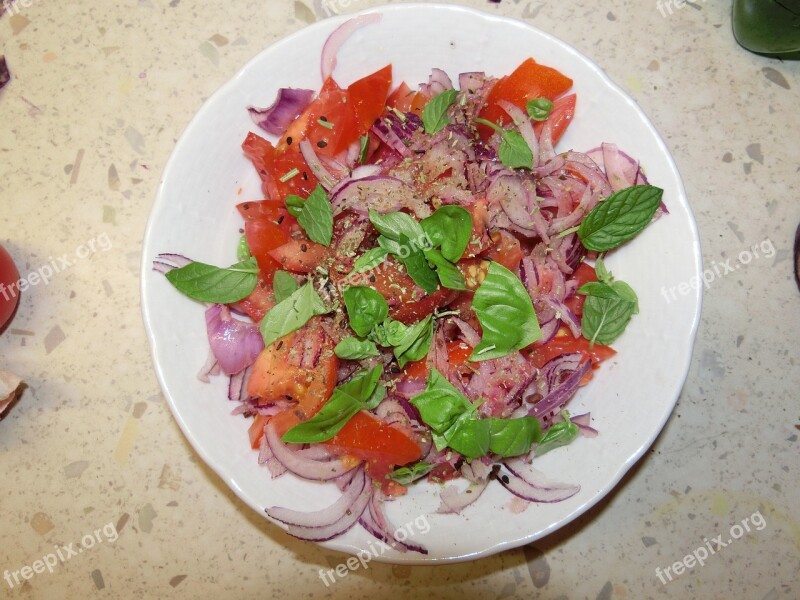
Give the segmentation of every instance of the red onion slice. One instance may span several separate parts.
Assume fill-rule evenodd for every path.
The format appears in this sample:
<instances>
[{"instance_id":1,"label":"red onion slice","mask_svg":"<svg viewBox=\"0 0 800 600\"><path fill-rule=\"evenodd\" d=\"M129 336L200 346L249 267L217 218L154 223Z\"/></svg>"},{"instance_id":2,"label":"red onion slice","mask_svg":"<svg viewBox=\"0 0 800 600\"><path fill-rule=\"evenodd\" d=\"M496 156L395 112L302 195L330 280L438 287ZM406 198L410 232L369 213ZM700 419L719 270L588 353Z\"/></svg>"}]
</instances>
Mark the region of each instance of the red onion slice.
<instances>
[{"instance_id":1,"label":"red onion slice","mask_svg":"<svg viewBox=\"0 0 800 600\"><path fill-rule=\"evenodd\" d=\"M0 370L0 416L6 410L17 396L17 392L22 383L22 379L10 372Z\"/></svg>"},{"instance_id":2,"label":"red onion slice","mask_svg":"<svg viewBox=\"0 0 800 600\"><path fill-rule=\"evenodd\" d=\"M549 482L544 475L517 458L502 463L497 476L498 481L511 493L525 500L542 503L553 503L563 501L577 494L581 489L579 485Z\"/></svg>"},{"instance_id":3,"label":"red onion slice","mask_svg":"<svg viewBox=\"0 0 800 600\"><path fill-rule=\"evenodd\" d=\"M314 95L314 91L305 89L281 88L278 92L277 97L273 104L266 108L248 107L248 111L254 123L268 133L277 136L282 136L291 123L300 116L310 103Z\"/></svg>"},{"instance_id":4,"label":"red onion slice","mask_svg":"<svg viewBox=\"0 0 800 600\"><path fill-rule=\"evenodd\" d=\"M361 517L368 505L373 493L373 487L364 473L360 468L353 480L340 498L332 505L323 510L305 513L286 508L278 507L266 509L266 513L272 518L284 524L288 533L297 538L309 541L326 541L342 534L351 528Z\"/></svg>"},{"instance_id":5,"label":"red onion slice","mask_svg":"<svg viewBox=\"0 0 800 600\"><path fill-rule=\"evenodd\" d=\"M397 539L397 531L393 531L393 527L389 522L383 510L380 495L376 493L372 497L367 508L361 516L359 522L370 534L399 552L413 551L422 554L428 554L428 550L420 545Z\"/></svg>"},{"instance_id":6,"label":"red onion slice","mask_svg":"<svg viewBox=\"0 0 800 600\"><path fill-rule=\"evenodd\" d=\"M258 326L253 323L246 323L232 317L229 310L226 306L215 304L208 308L205 315L209 342L212 351L219 365L223 372L230 375L238 373L253 363L264 348L264 342Z\"/></svg>"},{"instance_id":7,"label":"red onion slice","mask_svg":"<svg viewBox=\"0 0 800 600\"><path fill-rule=\"evenodd\" d=\"M197 374L197 378L204 383L209 383L210 381L209 376L214 376L220 374L220 369L216 359L212 350L209 348L208 355L206 361Z\"/></svg>"},{"instance_id":8,"label":"red onion slice","mask_svg":"<svg viewBox=\"0 0 800 600\"><path fill-rule=\"evenodd\" d=\"M440 504L436 511L438 514L460 514L462 510L476 502L487 487L489 482L488 478L485 480L472 483L466 488L461 490L458 485L453 484L445 486L444 490L440 494Z\"/></svg>"},{"instance_id":9,"label":"red onion slice","mask_svg":"<svg viewBox=\"0 0 800 600\"><path fill-rule=\"evenodd\" d=\"M153 262L153 270L162 274L165 274L173 269L183 267L193 262L192 260L182 255L171 253L158 254Z\"/></svg>"},{"instance_id":10,"label":"red onion slice","mask_svg":"<svg viewBox=\"0 0 800 600\"><path fill-rule=\"evenodd\" d=\"M321 461L309 459L297 453L297 451L281 441L273 425L270 423L266 428L266 438L272 452L276 459L290 471L296 475L303 478L316 481L327 481L335 479L354 468L354 466L347 466L340 460Z\"/></svg>"},{"instance_id":11,"label":"red onion slice","mask_svg":"<svg viewBox=\"0 0 800 600\"><path fill-rule=\"evenodd\" d=\"M379 22L382 18L382 14L378 13L373 13L354 18L347 21L333 31L326 41L322 50L321 65L321 72L323 81L325 81L332 75L337 63L337 56L341 47L354 32L362 27Z\"/></svg>"}]
</instances>

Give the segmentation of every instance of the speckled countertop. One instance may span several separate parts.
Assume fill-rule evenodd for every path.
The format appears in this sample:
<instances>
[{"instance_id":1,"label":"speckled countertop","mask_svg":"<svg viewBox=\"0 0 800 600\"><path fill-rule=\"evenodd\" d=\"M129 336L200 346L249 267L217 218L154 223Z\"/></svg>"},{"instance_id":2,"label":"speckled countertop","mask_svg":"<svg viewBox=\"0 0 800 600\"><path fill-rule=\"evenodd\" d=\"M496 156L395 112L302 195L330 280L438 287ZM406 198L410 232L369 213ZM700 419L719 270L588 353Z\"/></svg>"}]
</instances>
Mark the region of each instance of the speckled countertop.
<instances>
[{"instance_id":1,"label":"speckled countertop","mask_svg":"<svg viewBox=\"0 0 800 600\"><path fill-rule=\"evenodd\" d=\"M0 571L0 595L16 598L282 598L367 597L390 594L397 598L741 598L800 599L799 387L800 296L791 275L791 245L799 218L800 122L797 117L800 64L753 56L736 45L730 29L730 2L572 2L463 0L463 4L529 20L588 54L642 105L664 136L679 165L699 225L706 267L720 271L707 293L691 371L675 413L653 448L606 499L576 522L535 544L475 562L433 568L371 564L326 589L317 574L345 557L290 538L246 507L199 459L176 426L155 379L140 314L138 271L141 239L162 170L178 136L205 99L263 47L327 14L321 0L221 2L174 0L52 2L17 0L0 19L0 53L5 54L14 78L0 94L0 240L13 254L23 275L55 260L53 281L29 289L10 328L0 338L0 367L22 374L29 387L0 425ZM662 570L707 544L716 554L668 580ZM327 2L331 12L347 12L378 4L367 0ZM67 558L50 572L38 560L57 549ZM718 550L712 538L736 536L744 519L751 531ZM71 557L66 548L89 535L94 545ZM30 579L17 584L13 574L28 566Z\"/></svg>"}]
</instances>

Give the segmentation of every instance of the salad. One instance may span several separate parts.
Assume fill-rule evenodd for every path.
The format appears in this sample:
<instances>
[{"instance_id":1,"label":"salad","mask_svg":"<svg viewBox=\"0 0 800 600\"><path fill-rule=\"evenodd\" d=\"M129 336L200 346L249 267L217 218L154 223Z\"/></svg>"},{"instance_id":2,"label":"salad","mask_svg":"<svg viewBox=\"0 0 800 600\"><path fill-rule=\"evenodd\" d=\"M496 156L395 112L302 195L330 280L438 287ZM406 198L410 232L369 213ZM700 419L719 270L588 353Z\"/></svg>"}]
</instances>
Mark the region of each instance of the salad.
<instances>
[{"instance_id":1,"label":"salad","mask_svg":"<svg viewBox=\"0 0 800 600\"><path fill-rule=\"evenodd\" d=\"M454 83L446 72L434 68L427 82L414 88L394 81L391 64L343 88L332 76L338 49L352 31L380 17L371 14L346 22L327 40L322 59L323 86L319 91L282 88L271 107L248 109L261 134L249 133L241 146L260 176L264 198L236 206L244 222L235 265L221 268L174 254L160 254L153 264L179 292L208 305L205 315L211 354L198 377L229 376L228 398L238 404L234 412L249 420L249 443L273 477L289 475L336 484L343 493L334 505L316 513L275 506L265 511L299 539L329 541L357 524L397 550L426 553L425 547L395 538L382 505L421 481L469 480L465 492L453 484L442 487L440 513L461 513L495 480L518 498L534 502L558 502L575 495L581 486L548 482L534 467L537 457L573 442L578 436L597 436L589 414L571 415L566 406L602 362L615 354L611 346L638 311L637 293L607 270L601 256L629 241L663 213L662 190L650 185L638 162L608 142L586 152L554 150L573 119L577 98L569 77L530 58L504 77L462 72Z\"/></svg>"}]
</instances>

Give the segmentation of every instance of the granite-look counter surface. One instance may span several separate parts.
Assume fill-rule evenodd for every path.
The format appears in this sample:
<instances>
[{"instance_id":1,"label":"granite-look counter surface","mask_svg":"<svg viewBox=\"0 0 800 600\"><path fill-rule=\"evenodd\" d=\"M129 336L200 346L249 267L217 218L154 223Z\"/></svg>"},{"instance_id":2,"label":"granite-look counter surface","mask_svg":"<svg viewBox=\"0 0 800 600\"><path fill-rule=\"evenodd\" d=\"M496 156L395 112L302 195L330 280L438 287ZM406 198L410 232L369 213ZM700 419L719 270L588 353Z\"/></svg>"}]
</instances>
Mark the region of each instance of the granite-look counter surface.
<instances>
[{"instance_id":1,"label":"granite-look counter surface","mask_svg":"<svg viewBox=\"0 0 800 600\"><path fill-rule=\"evenodd\" d=\"M740 49L731 34L729 2L558 2L462 0L461 4L527 20L591 57L641 104L663 135L680 168L700 230L706 267L717 272L707 289L692 369L674 414L654 446L604 501L576 522L535 544L470 563L425 568L371 563L326 587L318 575L347 557L290 538L246 507L199 459L178 429L156 383L140 313L138 271L143 230L165 162L182 130L207 97L264 47L319 18L379 4L370 0L323 0L218 2L178 0L52 2L16 0L0 19L0 53L5 54L14 79L0 93L0 200L3 218L0 240L14 256L23 277L49 263L56 273L26 292L14 321L0 338L0 367L21 374L29 386L0 424L1 590L10 598L308 598L384 596L403 598L713 598L792 599L800 597L799 385L800 294L792 277L791 247L800 214L800 121L797 117L800 64L759 57ZM62 560L52 567L43 557L60 551ZM675 562L696 563L676 574Z\"/></svg>"}]
</instances>

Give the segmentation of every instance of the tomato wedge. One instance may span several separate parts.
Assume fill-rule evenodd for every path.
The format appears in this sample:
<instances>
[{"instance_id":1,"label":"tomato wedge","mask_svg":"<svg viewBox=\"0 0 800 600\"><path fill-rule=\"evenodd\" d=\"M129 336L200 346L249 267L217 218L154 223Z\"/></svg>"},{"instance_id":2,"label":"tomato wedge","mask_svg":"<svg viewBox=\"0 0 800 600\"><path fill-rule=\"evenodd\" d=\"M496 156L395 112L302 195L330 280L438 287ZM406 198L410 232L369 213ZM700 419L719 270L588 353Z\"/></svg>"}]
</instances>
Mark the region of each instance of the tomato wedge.
<instances>
[{"instance_id":1,"label":"tomato wedge","mask_svg":"<svg viewBox=\"0 0 800 600\"><path fill-rule=\"evenodd\" d=\"M594 268L584 262L580 264L572 276L577 282L577 286L576 290L588 282L594 282L598 280L596 273ZM579 317L582 316L583 307L585 300L585 295L575 293L572 297L565 301L565 305L574 313Z\"/></svg>"},{"instance_id":2,"label":"tomato wedge","mask_svg":"<svg viewBox=\"0 0 800 600\"><path fill-rule=\"evenodd\" d=\"M557 99L554 103L554 107L546 121L538 122L534 124L534 131L538 137L547 122L551 123L552 141L554 146L561 138L571 122L574 115L576 104L576 94L570 94Z\"/></svg>"},{"instance_id":3,"label":"tomato wedge","mask_svg":"<svg viewBox=\"0 0 800 600\"><path fill-rule=\"evenodd\" d=\"M278 152L270 142L253 133L249 133L243 143L242 147L245 154L251 161L261 178L264 195L268 198L282 201L289 193L306 197L316 188L318 181L311 172L296 146L290 152Z\"/></svg>"},{"instance_id":4,"label":"tomato wedge","mask_svg":"<svg viewBox=\"0 0 800 600\"><path fill-rule=\"evenodd\" d=\"M355 113L355 117L358 128L359 136L367 132L385 110L386 102L392 80L392 66L388 65L378 71L351 84L347 90L349 101Z\"/></svg>"},{"instance_id":5,"label":"tomato wedge","mask_svg":"<svg viewBox=\"0 0 800 600\"><path fill-rule=\"evenodd\" d=\"M269 420L269 416L257 414L250 426L248 431L251 447L254 450L259 449L261 440L264 436L264 427Z\"/></svg>"},{"instance_id":6,"label":"tomato wedge","mask_svg":"<svg viewBox=\"0 0 800 600\"><path fill-rule=\"evenodd\" d=\"M245 313L256 323L260 322L269 310L275 305L275 301L272 286L260 276L257 283L252 293L247 297L232 305L235 309Z\"/></svg>"},{"instance_id":7,"label":"tomato wedge","mask_svg":"<svg viewBox=\"0 0 800 600\"><path fill-rule=\"evenodd\" d=\"M408 325L415 323L421 319L426 317L440 307L445 306L456 298L458 292L440 287L433 294L427 295L414 281L403 268L390 258L373 272L374 281L370 284L390 302L390 317Z\"/></svg>"},{"instance_id":8,"label":"tomato wedge","mask_svg":"<svg viewBox=\"0 0 800 600\"><path fill-rule=\"evenodd\" d=\"M334 353L332 341L326 336L317 366L311 370L292 365L296 358L292 353L300 331L286 336L262 351L253 366L247 389L250 395L261 399L262 404L288 397L297 401L297 405L272 417L280 436L297 424L313 416L330 397L337 383L338 369L338 359ZM307 327L320 327L318 319L313 319Z\"/></svg>"},{"instance_id":9,"label":"tomato wedge","mask_svg":"<svg viewBox=\"0 0 800 600\"><path fill-rule=\"evenodd\" d=\"M278 263L282 269L304 274L313 272L329 256L329 249L323 245L307 240L302 240L292 239L284 244L274 249L269 252L270 257Z\"/></svg>"},{"instance_id":10,"label":"tomato wedge","mask_svg":"<svg viewBox=\"0 0 800 600\"><path fill-rule=\"evenodd\" d=\"M616 352L612 347L596 344L590 349L590 342L583 337L574 338L568 330L562 329L552 340L542 346L532 348L530 355L531 360L537 368L541 368L552 359L565 354L579 352L591 361L593 366L614 356Z\"/></svg>"},{"instance_id":11,"label":"tomato wedge","mask_svg":"<svg viewBox=\"0 0 800 600\"><path fill-rule=\"evenodd\" d=\"M504 230L499 230L491 235L493 244L485 256L512 271L516 271L524 255L519 239L513 235Z\"/></svg>"},{"instance_id":12,"label":"tomato wedge","mask_svg":"<svg viewBox=\"0 0 800 600\"><path fill-rule=\"evenodd\" d=\"M447 342L447 348L449 361L452 367L463 375L472 371L467 365L468 359L472 354L473 348L468 345L464 342L457 340ZM427 380L430 373L427 360L423 359L418 361L411 362L406 365L403 370L403 377L410 380L423 381Z\"/></svg>"},{"instance_id":13,"label":"tomato wedge","mask_svg":"<svg viewBox=\"0 0 800 600\"><path fill-rule=\"evenodd\" d=\"M251 253L256 259L261 275L266 282L271 283L274 273L282 267L281 263L271 256L270 252L288 242L290 238L285 229L272 220L264 219L245 221L245 236Z\"/></svg>"},{"instance_id":14,"label":"tomato wedge","mask_svg":"<svg viewBox=\"0 0 800 600\"><path fill-rule=\"evenodd\" d=\"M573 81L555 69L536 63L532 58L528 58L511 74L499 80L490 91L486 100L486 106L480 114L481 118L497 123L509 123L510 119L507 114L497 103L501 100L507 100L525 111L528 100L544 97L554 101L572 87ZM486 139L492 135L492 129L484 125L479 125L479 132L482 138Z\"/></svg>"},{"instance_id":15,"label":"tomato wedge","mask_svg":"<svg viewBox=\"0 0 800 600\"><path fill-rule=\"evenodd\" d=\"M390 426L365 411L361 411L354 416L333 438L323 444L332 447L363 460L367 463L367 470L373 479L382 482L394 466L401 466L419 460L422 455L420 446L408 435L396 427Z\"/></svg>"}]
</instances>

